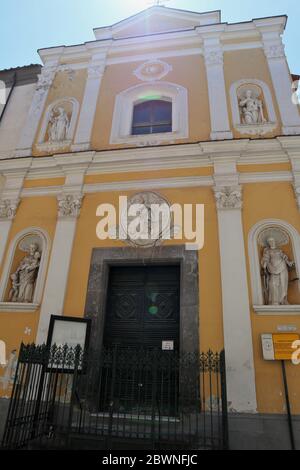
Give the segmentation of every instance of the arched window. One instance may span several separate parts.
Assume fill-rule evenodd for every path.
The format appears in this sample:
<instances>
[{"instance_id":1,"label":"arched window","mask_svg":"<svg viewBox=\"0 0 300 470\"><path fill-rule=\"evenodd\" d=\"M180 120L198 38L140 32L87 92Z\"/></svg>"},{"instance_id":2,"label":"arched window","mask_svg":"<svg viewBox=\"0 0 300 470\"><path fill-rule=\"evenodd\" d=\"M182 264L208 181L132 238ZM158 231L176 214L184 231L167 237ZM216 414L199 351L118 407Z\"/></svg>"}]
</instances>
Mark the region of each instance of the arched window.
<instances>
[{"instance_id":1,"label":"arched window","mask_svg":"<svg viewBox=\"0 0 300 470\"><path fill-rule=\"evenodd\" d=\"M183 139L188 138L189 134L188 111L188 93L187 89L177 84L158 81L160 82L143 83L130 88L123 91L116 96L110 140L110 144L127 144L140 146L149 145L158 145L163 142L173 142L177 139Z\"/></svg>"},{"instance_id":2,"label":"arched window","mask_svg":"<svg viewBox=\"0 0 300 470\"><path fill-rule=\"evenodd\" d=\"M132 135L139 135L163 133L168 132L172 132L172 103L173 102L159 99L157 100L151 100L143 101L137 104L135 104L133 112Z\"/></svg>"}]
</instances>

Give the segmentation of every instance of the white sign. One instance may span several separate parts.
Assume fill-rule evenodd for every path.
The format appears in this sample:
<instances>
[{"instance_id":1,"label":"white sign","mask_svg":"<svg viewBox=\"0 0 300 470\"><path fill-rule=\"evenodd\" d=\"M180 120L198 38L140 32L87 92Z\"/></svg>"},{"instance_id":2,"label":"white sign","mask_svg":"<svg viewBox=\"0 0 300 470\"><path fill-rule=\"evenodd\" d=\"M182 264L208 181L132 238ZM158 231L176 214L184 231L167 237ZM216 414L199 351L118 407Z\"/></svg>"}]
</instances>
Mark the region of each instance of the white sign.
<instances>
[{"instance_id":1,"label":"white sign","mask_svg":"<svg viewBox=\"0 0 300 470\"><path fill-rule=\"evenodd\" d=\"M262 341L262 345L263 353L264 360L270 361L274 361L275 359L275 354L273 340L273 335L271 334L263 334L261 337Z\"/></svg>"},{"instance_id":2,"label":"white sign","mask_svg":"<svg viewBox=\"0 0 300 470\"><path fill-rule=\"evenodd\" d=\"M162 344L162 350L165 351L173 351L174 349L174 341L163 341Z\"/></svg>"},{"instance_id":3,"label":"white sign","mask_svg":"<svg viewBox=\"0 0 300 470\"><path fill-rule=\"evenodd\" d=\"M67 321L55 321L53 330L52 341L51 345L55 344L58 346L62 346L66 345L70 347L75 347L79 344L83 350L85 346L87 328L87 324Z\"/></svg>"}]
</instances>

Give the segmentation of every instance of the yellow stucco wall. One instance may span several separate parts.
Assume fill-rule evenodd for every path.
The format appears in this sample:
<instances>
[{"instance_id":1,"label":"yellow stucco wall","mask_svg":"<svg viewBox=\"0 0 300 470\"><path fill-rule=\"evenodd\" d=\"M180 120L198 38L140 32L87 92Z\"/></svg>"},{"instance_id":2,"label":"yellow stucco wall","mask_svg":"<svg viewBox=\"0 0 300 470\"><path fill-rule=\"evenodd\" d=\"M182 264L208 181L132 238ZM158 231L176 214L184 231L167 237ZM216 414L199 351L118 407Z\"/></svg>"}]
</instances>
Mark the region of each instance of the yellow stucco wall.
<instances>
[{"instance_id":1,"label":"yellow stucco wall","mask_svg":"<svg viewBox=\"0 0 300 470\"><path fill-rule=\"evenodd\" d=\"M296 204L292 187L289 183L283 183L248 184L244 184L244 199L243 218L245 242L245 246L248 262L248 276L250 299L250 305L254 305L251 298L251 283L249 267L248 250L248 239L249 233L252 227L261 220L273 218L280 219L289 223L300 233L300 215ZM253 340L258 406L259 411L265 413L281 413L285 411L284 392L280 363L271 363L264 361L262 357L261 338L261 334L270 333L276 333L278 325L294 325L300 330L300 321L299 316L259 316L251 308L251 317L253 333ZM300 396L299 387L300 371L299 367L288 363L287 371L291 396L291 401L293 412L300 413Z\"/></svg>"}]
</instances>

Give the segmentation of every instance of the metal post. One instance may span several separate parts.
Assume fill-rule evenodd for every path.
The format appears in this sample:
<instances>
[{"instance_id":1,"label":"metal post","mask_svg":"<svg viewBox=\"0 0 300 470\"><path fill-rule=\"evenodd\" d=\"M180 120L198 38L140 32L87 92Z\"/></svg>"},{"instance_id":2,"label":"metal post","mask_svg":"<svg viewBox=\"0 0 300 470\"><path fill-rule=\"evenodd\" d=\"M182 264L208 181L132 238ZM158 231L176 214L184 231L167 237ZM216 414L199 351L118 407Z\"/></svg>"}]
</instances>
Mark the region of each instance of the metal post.
<instances>
[{"instance_id":1,"label":"metal post","mask_svg":"<svg viewBox=\"0 0 300 470\"><path fill-rule=\"evenodd\" d=\"M291 411L289 395L289 394L286 371L285 362L284 360L281 361L282 369L283 381L284 385L285 395L286 405L287 409L288 421L289 430L291 445L292 450L296 450L295 444L295 440L293 427Z\"/></svg>"},{"instance_id":2,"label":"metal post","mask_svg":"<svg viewBox=\"0 0 300 470\"><path fill-rule=\"evenodd\" d=\"M227 393L226 370L226 366L225 351L223 350L220 354L220 367L221 383L222 405L222 423L223 433L222 431L223 437L223 449L228 451L229 447L228 418L228 412Z\"/></svg>"}]
</instances>

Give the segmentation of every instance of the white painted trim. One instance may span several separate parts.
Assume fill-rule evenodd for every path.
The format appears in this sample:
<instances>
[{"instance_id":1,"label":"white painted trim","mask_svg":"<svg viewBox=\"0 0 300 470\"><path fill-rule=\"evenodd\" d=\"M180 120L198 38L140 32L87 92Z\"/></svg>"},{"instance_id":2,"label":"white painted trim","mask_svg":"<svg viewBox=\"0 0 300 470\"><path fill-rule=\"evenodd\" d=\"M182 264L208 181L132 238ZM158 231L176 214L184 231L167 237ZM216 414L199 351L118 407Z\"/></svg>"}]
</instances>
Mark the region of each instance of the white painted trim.
<instances>
[{"instance_id":1,"label":"white painted trim","mask_svg":"<svg viewBox=\"0 0 300 470\"><path fill-rule=\"evenodd\" d=\"M276 129L276 126L278 121L275 110L271 93L269 88L266 83L260 80L252 78L237 81L232 84L230 88L230 95L233 123L234 127L236 127L240 133L249 134L248 126L245 126L245 132L243 132L243 126L241 120L237 91L241 86L252 85L256 85L261 89L263 93L269 119L269 122L266 124L272 124L272 129L267 129L268 133L275 129L273 128L274 124ZM252 126L257 128L257 125ZM264 126L263 124L260 126Z\"/></svg>"},{"instance_id":2,"label":"white painted trim","mask_svg":"<svg viewBox=\"0 0 300 470\"><path fill-rule=\"evenodd\" d=\"M248 252L250 268L250 272L252 292L252 303L256 306L264 306L262 283L261 274L261 269L257 242L259 233L268 228L273 226L281 228L286 231L290 238L292 244L294 260L296 265L297 278L300 274L300 234L293 226L285 221L278 219L266 219L260 221L251 228L248 237ZM281 310L285 308L284 306L280 306Z\"/></svg>"},{"instance_id":3,"label":"white painted trim","mask_svg":"<svg viewBox=\"0 0 300 470\"><path fill-rule=\"evenodd\" d=\"M189 138L188 107L188 93L187 89L179 85L173 83L162 81L154 81L137 85L125 90L116 96L112 125L110 144L128 144L140 146L157 145L166 141L171 142L177 139ZM131 135L133 114L133 109L136 102L140 101L142 96L150 93L160 95L162 99L166 98L172 101L172 115L173 122L172 133L165 133L135 136Z\"/></svg>"},{"instance_id":4,"label":"white painted trim","mask_svg":"<svg viewBox=\"0 0 300 470\"><path fill-rule=\"evenodd\" d=\"M50 252L51 242L48 234L45 230L38 227L28 227L17 234L12 241L6 255L6 259L3 270L0 285L0 300L3 302L5 294L9 280L9 276L10 276L15 253L17 247L20 242L24 237L32 234L40 237L43 245L42 248L42 254L40 266L38 276L36 283L35 291L33 300L33 304L40 304L42 299L43 293L44 284L48 263L49 254Z\"/></svg>"},{"instance_id":5,"label":"white painted trim","mask_svg":"<svg viewBox=\"0 0 300 470\"><path fill-rule=\"evenodd\" d=\"M261 316L300 316L300 305L294 305L272 306L268 306L254 305L253 308L255 312L256 313Z\"/></svg>"},{"instance_id":6,"label":"white painted trim","mask_svg":"<svg viewBox=\"0 0 300 470\"><path fill-rule=\"evenodd\" d=\"M72 107L72 114L71 119L66 138L69 142L73 140L75 130L78 118L80 106L78 100L72 97L64 97L56 100L49 105L44 115L41 128L38 139L38 145L45 144L49 144L49 142L45 142L45 137L50 118L53 110L56 107L60 104L62 105L65 103L71 103ZM54 143L57 145L58 143Z\"/></svg>"},{"instance_id":7,"label":"white painted trim","mask_svg":"<svg viewBox=\"0 0 300 470\"><path fill-rule=\"evenodd\" d=\"M35 312L39 309L40 305L31 303L26 304L22 303L18 303L0 302L0 312L13 312L18 313L22 312L26 313L31 312Z\"/></svg>"},{"instance_id":8,"label":"white painted trim","mask_svg":"<svg viewBox=\"0 0 300 470\"><path fill-rule=\"evenodd\" d=\"M222 292L224 337L227 369L227 387L229 410L233 413L237 412L244 413L257 413L257 407L252 332L250 312L248 286L245 255L243 228L241 210L235 209L218 210L218 226L220 249Z\"/></svg>"}]
</instances>

